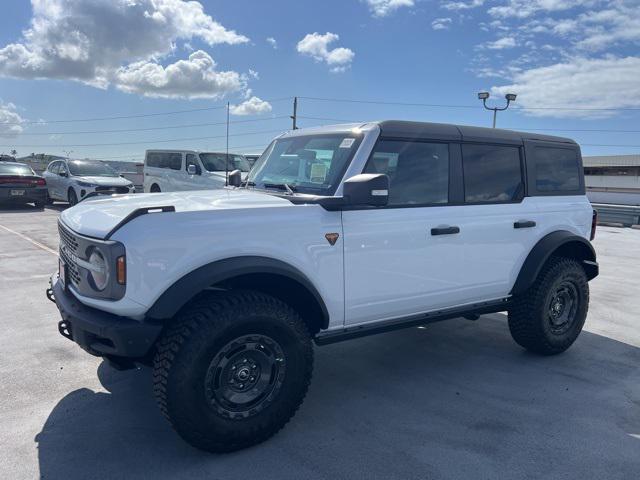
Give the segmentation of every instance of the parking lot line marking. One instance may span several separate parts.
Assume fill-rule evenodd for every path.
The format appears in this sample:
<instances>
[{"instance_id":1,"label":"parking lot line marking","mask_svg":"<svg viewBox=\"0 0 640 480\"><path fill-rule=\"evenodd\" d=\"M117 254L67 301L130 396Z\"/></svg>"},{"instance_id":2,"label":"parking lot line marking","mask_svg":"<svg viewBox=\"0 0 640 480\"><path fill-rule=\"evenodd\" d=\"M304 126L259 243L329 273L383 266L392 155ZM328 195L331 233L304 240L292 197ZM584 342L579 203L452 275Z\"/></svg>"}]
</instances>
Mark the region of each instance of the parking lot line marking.
<instances>
[{"instance_id":1,"label":"parking lot line marking","mask_svg":"<svg viewBox=\"0 0 640 480\"><path fill-rule=\"evenodd\" d=\"M52 249L21 233L13 230L5 226L0 224L0 228L5 230L20 237L29 242L35 246L43 250L58 256L58 252Z\"/></svg>"}]
</instances>

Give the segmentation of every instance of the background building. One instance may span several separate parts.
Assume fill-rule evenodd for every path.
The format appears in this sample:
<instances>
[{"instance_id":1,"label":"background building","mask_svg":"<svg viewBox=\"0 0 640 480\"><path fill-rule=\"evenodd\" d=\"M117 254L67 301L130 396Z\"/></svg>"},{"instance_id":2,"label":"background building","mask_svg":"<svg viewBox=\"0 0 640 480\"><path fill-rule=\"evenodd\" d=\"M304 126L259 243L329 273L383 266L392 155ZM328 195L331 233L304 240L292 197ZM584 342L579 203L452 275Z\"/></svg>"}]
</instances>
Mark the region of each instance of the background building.
<instances>
[{"instance_id":1,"label":"background building","mask_svg":"<svg viewBox=\"0 0 640 480\"><path fill-rule=\"evenodd\" d=\"M589 156L583 157L587 194L591 202L626 205L640 205L640 155Z\"/></svg>"}]
</instances>

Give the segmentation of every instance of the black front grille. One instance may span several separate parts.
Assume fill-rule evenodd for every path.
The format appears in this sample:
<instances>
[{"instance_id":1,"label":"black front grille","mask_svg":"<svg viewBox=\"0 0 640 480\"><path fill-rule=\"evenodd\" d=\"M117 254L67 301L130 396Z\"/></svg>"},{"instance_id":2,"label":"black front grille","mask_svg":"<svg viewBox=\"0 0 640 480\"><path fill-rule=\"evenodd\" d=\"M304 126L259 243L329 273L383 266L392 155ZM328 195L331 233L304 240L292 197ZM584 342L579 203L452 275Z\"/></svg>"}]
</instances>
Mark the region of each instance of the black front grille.
<instances>
[{"instance_id":1,"label":"black front grille","mask_svg":"<svg viewBox=\"0 0 640 480\"><path fill-rule=\"evenodd\" d=\"M66 248L70 249L73 253L77 254L78 247L78 243L77 238L74 234L60 223L58 223L58 226L61 244L64 244Z\"/></svg>"},{"instance_id":2,"label":"black front grille","mask_svg":"<svg viewBox=\"0 0 640 480\"><path fill-rule=\"evenodd\" d=\"M77 255L79 244L75 234L58 222L58 226L60 238L60 254L65 263L69 280L75 284L76 286L80 284L81 278L76 262L73 260L72 255Z\"/></svg>"},{"instance_id":3,"label":"black front grille","mask_svg":"<svg viewBox=\"0 0 640 480\"><path fill-rule=\"evenodd\" d=\"M97 192L109 192L121 194L129 193L129 189L128 187L120 186L99 186L95 188L96 193Z\"/></svg>"}]
</instances>

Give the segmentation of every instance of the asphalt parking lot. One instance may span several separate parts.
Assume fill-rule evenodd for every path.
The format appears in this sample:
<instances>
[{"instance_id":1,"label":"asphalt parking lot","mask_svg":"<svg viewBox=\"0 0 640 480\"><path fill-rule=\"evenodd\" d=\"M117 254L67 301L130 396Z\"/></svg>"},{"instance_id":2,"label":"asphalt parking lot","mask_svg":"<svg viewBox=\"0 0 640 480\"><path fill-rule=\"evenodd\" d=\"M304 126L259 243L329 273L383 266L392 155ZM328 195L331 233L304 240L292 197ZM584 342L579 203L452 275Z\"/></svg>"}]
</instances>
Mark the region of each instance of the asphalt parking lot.
<instances>
[{"instance_id":1,"label":"asphalt parking lot","mask_svg":"<svg viewBox=\"0 0 640 480\"><path fill-rule=\"evenodd\" d=\"M0 477L8 479L108 478L307 479L324 478L581 479L590 478L625 479L640 478L640 243L640 230L600 226L595 244L602 273L591 285L591 307L584 333L566 354L545 359L526 353L511 340L503 314L488 315L475 322L459 319L318 348L311 390L297 415L280 434L263 444L241 452L219 456L202 453L181 442L155 407L148 369L116 371L57 334L58 311L44 296L48 277L57 267L57 218L60 208L35 209L27 207L0 211L0 305L2 316L0 363Z\"/></svg>"}]
</instances>

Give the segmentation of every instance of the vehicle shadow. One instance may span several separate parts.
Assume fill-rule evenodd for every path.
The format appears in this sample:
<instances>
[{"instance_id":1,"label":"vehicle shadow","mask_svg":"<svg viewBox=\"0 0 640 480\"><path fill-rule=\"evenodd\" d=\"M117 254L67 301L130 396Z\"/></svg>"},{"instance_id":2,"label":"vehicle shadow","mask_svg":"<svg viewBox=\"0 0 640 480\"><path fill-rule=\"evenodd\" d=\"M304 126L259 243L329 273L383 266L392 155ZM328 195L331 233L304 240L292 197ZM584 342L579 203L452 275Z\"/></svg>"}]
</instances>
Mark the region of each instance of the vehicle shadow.
<instances>
[{"instance_id":1,"label":"vehicle shadow","mask_svg":"<svg viewBox=\"0 0 640 480\"><path fill-rule=\"evenodd\" d=\"M103 363L97 371L106 393L83 389L71 392L56 405L37 437L41 478L246 478L253 477L286 479L315 478L637 478L640 467L640 348L585 331L569 351L556 357L539 357L525 352L512 342L503 315L496 313L472 322L460 319L317 348L314 377L307 399L295 417L280 434L260 446L227 455L209 455L189 447L175 434L156 409L151 393L151 380L147 368L118 373Z\"/></svg>"},{"instance_id":2,"label":"vehicle shadow","mask_svg":"<svg viewBox=\"0 0 640 480\"><path fill-rule=\"evenodd\" d=\"M10 204L4 204L0 205L0 213L14 213L37 212L41 212L45 209L34 206L32 203L22 204L14 204L8 203Z\"/></svg>"},{"instance_id":3,"label":"vehicle shadow","mask_svg":"<svg viewBox=\"0 0 640 480\"><path fill-rule=\"evenodd\" d=\"M32 204L4 204L0 206L0 214L11 213L30 213L41 212L50 210L53 211L60 212L68 208L68 204L64 203L56 203L52 204L48 204L43 208L37 207Z\"/></svg>"}]
</instances>

